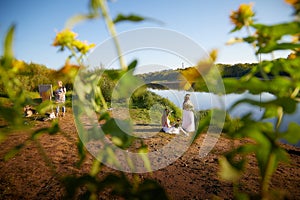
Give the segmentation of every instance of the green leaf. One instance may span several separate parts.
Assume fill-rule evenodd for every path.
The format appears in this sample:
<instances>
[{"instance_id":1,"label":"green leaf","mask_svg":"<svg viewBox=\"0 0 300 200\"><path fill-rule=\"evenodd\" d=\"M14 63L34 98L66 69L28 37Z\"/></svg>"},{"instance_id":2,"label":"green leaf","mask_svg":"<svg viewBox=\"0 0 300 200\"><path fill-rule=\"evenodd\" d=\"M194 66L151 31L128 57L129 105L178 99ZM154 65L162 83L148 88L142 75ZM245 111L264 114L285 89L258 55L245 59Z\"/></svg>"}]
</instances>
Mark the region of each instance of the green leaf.
<instances>
[{"instance_id":1,"label":"green leaf","mask_svg":"<svg viewBox=\"0 0 300 200\"><path fill-rule=\"evenodd\" d=\"M284 132L281 137L286 140L290 143L295 144L300 141L300 125L294 122L290 122L288 126L288 127L287 131Z\"/></svg>"},{"instance_id":2,"label":"green leaf","mask_svg":"<svg viewBox=\"0 0 300 200\"><path fill-rule=\"evenodd\" d=\"M283 149L278 147L274 149L273 152L274 153L276 157L276 161L277 163L281 161L284 162L288 163L289 161L289 154Z\"/></svg>"},{"instance_id":3,"label":"green leaf","mask_svg":"<svg viewBox=\"0 0 300 200\"><path fill-rule=\"evenodd\" d=\"M235 93L240 87L239 88L238 80L234 78L223 78L223 81L225 88L227 94L231 93Z\"/></svg>"},{"instance_id":4,"label":"green leaf","mask_svg":"<svg viewBox=\"0 0 300 200\"><path fill-rule=\"evenodd\" d=\"M270 53L277 50L297 50L295 49L300 48L300 44L292 43L278 43L280 44L274 43L267 43L267 45L265 45L265 46L258 49L257 54L262 53Z\"/></svg>"},{"instance_id":5,"label":"green leaf","mask_svg":"<svg viewBox=\"0 0 300 200\"><path fill-rule=\"evenodd\" d=\"M242 27L235 26L230 32L231 33L238 31L242 29Z\"/></svg>"},{"instance_id":6,"label":"green leaf","mask_svg":"<svg viewBox=\"0 0 300 200\"><path fill-rule=\"evenodd\" d=\"M6 154L5 153L4 160L6 161L14 157L25 145L24 144L20 144L16 146L12 149Z\"/></svg>"},{"instance_id":7,"label":"green leaf","mask_svg":"<svg viewBox=\"0 0 300 200\"><path fill-rule=\"evenodd\" d=\"M295 112L297 108L297 102L295 100L288 97L282 97L270 102L271 104L274 103L272 104L278 105L282 107L285 114L286 113L291 114Z\"/></svg>"},{"instance_id":8,"label":"green leaf","mask_svg":"<svg viewBox=\"0 0 300 200\"><path fill-rule=\"evenodd\" d=\"M254 41L258 38L251 36L243 38L244 41L250 44L252 44L254 42L256 42Z\"/></svg>"},{"instance_id":9,"label":"green leaf","mask_svg":"<svg viewBox=\"0 0 300 200\"><path fill-rule=\"evenodd\" d=\"M140 16L131 14L132 15L127 15L127 16L122 14L118 14L118 15L113 21L115 24L123 21L127 21L138 22L145 20L145 18Z\"/></svg>"},{"instance_id":10,"label":"green leaf","mask_svg":"<svg viewBox=\"0 0 300 200\"><path fill-rule=\"evenodd\" d=\"M65 197L64 195L63 199L75 199L75 197L76 191L84 186L90 186L88 187L91 191L91 188L96 188L102 186L97 180L96 178L89 175L82 175L78 177L74 176L67 176L62 178L61 180L64 186L65 186L66 192Z\"/></svg>"},{"instance_id":11,"label":"green leaf","mask_svg":"<svg viewBox=\"0 0 300 200\"><path fill-rule=\"evenodd\" d=\"M91 13L93 15L97 14L97 15L99 14L99 10L101 7L99 0L90 0L89 3L90 14Z\"/></svg>"},{"instance_id":12,"label":"green leaf","mask_svg":"<svg viewBox=\"0 0 300 200\"><path fill-rule=\"evenodd\" d=\"M105 112L101 114L99 118L99 121L104 120L109 120L110 118L110 114L107 112Z\"/></svg>"},{"instance_id":13,"label":"green leaf","mask_svg":"<svg viewBox=\"0 0 300 200\"><path fill-rule=\"evenodd\" d=\"M271 155L271 145L267 142L263 143L262 143L258 145L257 144L257 148L255 153L257 160L260 171L262 177L264 177L264 176L267 166L269 158Z\"/></svg>"},{"instance_id":14,"label":"green leaf","mask_svg":"<svg viewBox=\"0 0 300 200\"><path fill-rule=\"evenodd\" d=\"M242 173L243 172L239 170L232 166L230 162L228 161L226 157L222 156L219 158L220 170L219 174L221 178L227 181L236 182L241 177Z\"/></svg>"},{"instance_id":15,"label":"green leaf","mask_svg":"<svg viewBox=\"0 0 300 200\"><path fill-rule=\"evenodd\" d=\"M73 29L75 25L79 23L87 20L97 18L101 16L97 13L92 13L90 14L85 14L87 15L82 14L76 15L68 19L65 25L65 28L68 29Z\"/></svg>"},{"instance_id":16,"label":"green leaf","mask_svg":"<svg viewBox=\"0 0 300 200\"><path fill-rule=\"evenodd\" d=\"M14 37L15 25L12 25L9 29L5 38L4 47L4 58L8 58L12 59L14 57L13 52L13 39Z\"/></svg>"},{"instance_id":17,"label":"green leaf","mask_svg":"<svg viewBox=\"0 0 300 200\"><path fill-rule=\"evenodd\" d=\"M194 140L196 140L198 138L205 128L209 126L211 118L211 112L208 112L208 114L202 118L200 119L197 131L196 132L196 136L195 134Z\"/></svg>"},{"instance_id":18,"label":"green leaf","mask_svg":"<svg viewBox=\"0 0 300 200\"><path fill-rule=\"evenodd\" d=\"M145 167L148 171L152 171L151 169L151 165L148 155L148 147L145 145L143 145L143 146L139 148L138 153L139 155L142 159L144 161L144 165Z\"/></svg>"},{"instance_id":19,"label":"green leaf","mask_svg":"<svg viewBox=\"0 0 300 200\"><path fill-rule=\"evenodd\" d=\"M117 85L115 87L112 94L113 99L118 99L127 98L131 97L129 95L134 93L134 92L138 87L139 86L144 85L143 81L138 77L134 76L133 75L130 70L130 72L125 73L119 80Z\"/></svg>"},{"instance_id":20,"label":"green leaf","mask_svg":"<svg viewBox=\"0 0 300 200\"><path fill-rule=\"evenodd\" d=\"M130 135L129 134L133 132L132 124L128 121L117 119L111 118L113 119L108 120L102 127L103 132L107 135L110 135L113 143L119 147L124 148L125 148L129 147L134 139L134 137Z\"/></svg>"},{"instance_id":21,"label":"green leaf","mask_svg":"<svg viewBox=\"0 0 300 200\"><path fill-rule=\"evenodd\" d=\"M263 119L269 119L267 118L277 117L278 115L278 111L277 109L278 107L274 105L269 105L265 107L265 111L263 115Z\"/></svg>"},{"instance_id":22,"label":"green leaf","mask_svg":"<svg viewBox=\"0 0 300 200\"><path fill-rule=\"evenodd\" d=\"M268 53L272 52L276 50L292 50L298 48L299 48L299 42L298 44L288 43L280 43L281 38L285 36L288 36L298 34L300 31L300 23L298 22L293 22L289 23L286 23L273 25L269 26L260 24L256 24L252 26L257 29L258 39L258 45L259 49L258 49L257 53Z\"/></svg>"},{"instance_id":23,"label":"green leaf","mask_svg":"<svg viewBox=\"0 0 300 200\"><path fill-rule=\"evenodd\" d=\"M254 24L250 26L255 27L260 35L268 36L277 40L278 40L283 36L288 35L292 35L296 34L300 32L300 22L291 22L289 23L285 23L273 25L267 26L269 25L258 24Z\"/></svg>"},{"instance_id":24,"label":"green leaf","mask_svg":"<svg viewBox=\"0 0 300 200\"><path fill-rule=\"evenodd\" d=\"M165 200L169 199L163 187L159 185L156 181L148 179L145 179L139 186L136 193L136 199L145 199L143 200L150 199L156 199ZM134 197L133 199L135 199Z\"/></svg>"},{"instance_id":25,"label":"green leaf","mask_svg":"<svg viewBox=\"0 0 300 200\"><path fill-rule=\"evenodd\" d=\"M54 121L52 125L52 127L51 127L46 131L51 135L53 135L59 132L60 128L59 127L58 121Z\"/></svg>"},{"instance_id":26,"label":"green leaf","mask_svg":"<svg viewBox=\"0 0 300 200\"><path fill-rule=\"evenodd\" d=\"M85 158L86 158L86 153L83 142L81 141L83 140L79 140L77 143L77 147L79 158L79 160L76 164L77 167L80 167L82 163L83 163Z\"/></svg>"},{"instance_id":27,"label":"green leaf","mask_svg":"<svg viewBox=\"0 0 300 200\"><path fill-rule=\"evenodd\" d=\"M137 65L138 62L139 61L135 60L131 62L128 67L128 71L133 70L134 70Z\"/></svg>"}]
</instances>

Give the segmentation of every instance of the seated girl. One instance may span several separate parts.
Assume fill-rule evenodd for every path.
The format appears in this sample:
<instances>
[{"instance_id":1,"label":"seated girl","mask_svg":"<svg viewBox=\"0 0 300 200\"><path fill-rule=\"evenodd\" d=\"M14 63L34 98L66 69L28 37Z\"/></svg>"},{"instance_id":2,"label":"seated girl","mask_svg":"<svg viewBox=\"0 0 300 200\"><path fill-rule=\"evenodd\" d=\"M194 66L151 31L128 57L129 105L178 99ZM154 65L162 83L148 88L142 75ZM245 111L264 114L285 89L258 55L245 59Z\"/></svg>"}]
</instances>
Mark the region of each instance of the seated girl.
<instances>
[{"instance_id":1,"label":"seated girl","mask_svg":"<svg viewBox=\"0 0 300 200\"><path fill-rule=\"evenodd\" d=\"M171 126L169 118L168 118L171 112L167 109L165 109L161 120L162 124L162 128L163 132L171 134L180 134L180 132L182 132L186 135L188 135L182 128L181 126L180 128L180 119L177 119L177 123L173 126Z\"/></svg>"}]
</instances>

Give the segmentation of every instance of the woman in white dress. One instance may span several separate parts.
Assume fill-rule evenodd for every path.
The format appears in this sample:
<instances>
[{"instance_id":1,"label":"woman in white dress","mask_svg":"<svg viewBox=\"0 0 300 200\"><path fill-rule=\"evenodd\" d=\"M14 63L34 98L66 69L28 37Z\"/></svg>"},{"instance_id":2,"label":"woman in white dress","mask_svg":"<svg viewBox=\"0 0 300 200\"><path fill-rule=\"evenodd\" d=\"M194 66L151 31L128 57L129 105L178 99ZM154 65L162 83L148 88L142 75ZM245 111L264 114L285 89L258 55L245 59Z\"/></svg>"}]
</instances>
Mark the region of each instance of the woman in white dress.
<instances>
[{"instance_id":1,"label":"woman in white dress","mask_svg":"<svg viewBox=\"0 0 300 200\"><path fill-rule=\"evenodd\" d=\"M190 98L190 94L186 94L184 99L183 106L183 110L182 127L183 129L188 132L192 132L195 131L194 113L194 106L191 101Z\"/></svg>"}]
</instances>

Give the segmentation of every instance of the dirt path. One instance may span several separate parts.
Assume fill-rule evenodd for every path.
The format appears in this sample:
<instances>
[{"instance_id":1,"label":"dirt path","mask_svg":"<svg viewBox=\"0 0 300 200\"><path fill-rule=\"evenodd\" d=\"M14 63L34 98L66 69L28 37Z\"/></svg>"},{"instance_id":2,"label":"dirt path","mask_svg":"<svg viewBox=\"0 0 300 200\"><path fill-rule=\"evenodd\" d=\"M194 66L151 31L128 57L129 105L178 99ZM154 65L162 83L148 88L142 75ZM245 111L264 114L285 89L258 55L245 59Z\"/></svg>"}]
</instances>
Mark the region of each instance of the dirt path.
<instances>
[{"instance_id":1,"label":"dirt path","mask_svg":"<svg viewBox=\"0 0 300 200\"><path fill-rule=\"evenodd\" d=\"M77 133L72 114L68 113L64 118L59 119L61 130L59 134L53 136L45 134L40 137L36 142L30 142L8 161L4 161L4 157L10 149L26 140L28 136L27 132L21 131L10 135L7 140L0 144L0 199L61 199L64 193L64 189L58 179L62 176L75 174L80 175L88 173L92 163L93 157L89 154L83 164L80 168L75 167L78 159L76 143L77 141ZM225 199L232 199L233 192L233 188L232 184L222 181L218 176L219 167L218 162L218 157L229 149L234 145L238 145L248 141L231 141L223 136L221 136L212 151L205 158L200 158L199 153L205 134L198 138L180 158L166 167L151 173L145 173L139 174L140 179L148 178L152 178L158 181L165 189L171 199L211 199L215 196ZM282 188L289 199L300 199L300 149L288 146L285 146L289 153L291 158L290 164L280 164L272 180L271 188ZM157 133L160 127L156 125L149 125L139 124L135 126L135 132L139 134L151 134L154 136L145 140L151 152L159 149L170 142L174 136L162 133ZM248 170L243 176L241 182L240 190L250 193L259 193L259 182L257 164L253 156L249 156ZM105 166L99 176L105 177L109 172L118 173L118 172ZM33 129L49 126L51 122L43 122L37 121ZM99 199L112 199L108 193L104 192Z\"/></svg>"}]
</instances>

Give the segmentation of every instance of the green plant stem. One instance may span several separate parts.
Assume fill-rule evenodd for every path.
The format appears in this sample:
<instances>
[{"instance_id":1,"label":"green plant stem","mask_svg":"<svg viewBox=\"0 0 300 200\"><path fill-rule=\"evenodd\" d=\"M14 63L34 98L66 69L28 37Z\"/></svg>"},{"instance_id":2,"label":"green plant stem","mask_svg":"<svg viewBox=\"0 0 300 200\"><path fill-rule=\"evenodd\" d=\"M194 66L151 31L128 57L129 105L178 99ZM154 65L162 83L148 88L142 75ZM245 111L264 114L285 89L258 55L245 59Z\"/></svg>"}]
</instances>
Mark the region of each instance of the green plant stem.
<instances>
[{"instance_id":1,"label":"green plant stem","mask_svg":"<svg viewBox=\"0 0 300 200\"><path fill-rule=\"evenodd\" d=\"M127 66L125 63L124 56L123 58L121 49L117 36L117 34L114 23L109 14L108 8L106 4L106 0L99 0L100 9L101 9L103 17L104 17L107 27L114 41L115 46L119 57L119 62L122 70L127 70Z\"/></svg>"},{"instance_id":2,"label":"green plant stem","mask_svg":"<svg viewBox=\"0 0 300 200\"><path fill-rule=\"evenodd\" d=\"M278 116L276 124L276 133L279 128L282 121L283 115L283 109L284 108L280 107L278 109Z\"/></svg>"},{"instance_id":3,"label":"green plant stem","mask_svg":"<svg viewBox=\"0 0 300 200\"><path fill-rule=\"evenodd\" d=\"M255 55L258 62L258 63L261 63L261 60L260 55L259 57L256 53L256 45L253 41L252 45L254 50L254 55ZM268 80L269 79L267 75L264 71L261 65L259 64L259 68L260 72L264 79ZM250 30L250 26L248 25L247 24L246 28L248 35L251 36L252 34Z\"/></svg>"},{"instance_id":4,"label":"green plant stem","mask_svg":"<svg viewBox=\"0 0 300 200\"><path fill-rule=\"evenodd\" d=\"M105 110L108 110L108 107L104 97L103 96L101 88L100 87L99 96L99 97L102 103Z\"/></svg>"},{"instance_id":5,"label":"green plant stem","mask_svg":"<svg viewBox=\"0 0 300 200\"><path fill-rule=\"evenodd\" d=\"M59 178L59 176L56 171L56 168L49 157L47 155L44 148L40 142L39 143L38 139L33 139L32 141L35 143L38 148L38 150L40 154L43 158L45 162L50 168L52 175L56 177L57 178Z\"/></svg>"},{"instance_id":6,"label":"green plant stem","mask_svg":"<svg viewBox=\"0 0 300 200\"><path fill-rule=\"evenodd\" d=\"M274 169L274 164L276 160L276 156L271 152L268 158L268 161L266 166L266 170L263 177L262 178L262 183L261 187L262 195L262 199L268 199L269 190L269 186L270 182Z\"/></svg>"},{"instance_id":7,"label":"green plant stem","mask_svg":"<svg viewBox=\"0 0 300 200\"><path fill-rule=\"evenodd\" d=\"M75 51L73 47L72 46L68 46L68 47L70 50L72 54L72 55L76 60L76 62L80 65L78 66L83 66L82 59L81 59L78 57L77 56Z\"/></svg>"},{"instance_id":8,"label":"green plant stem","mask_svg":"<svg viewBox=\"0 0 300 200\"><path fill-rule=\"evenodd\" d=\"M292 93L290 97L292 98L296 98L299 92L299 87L296 87Z\"/></svg>"}]
</instances>

